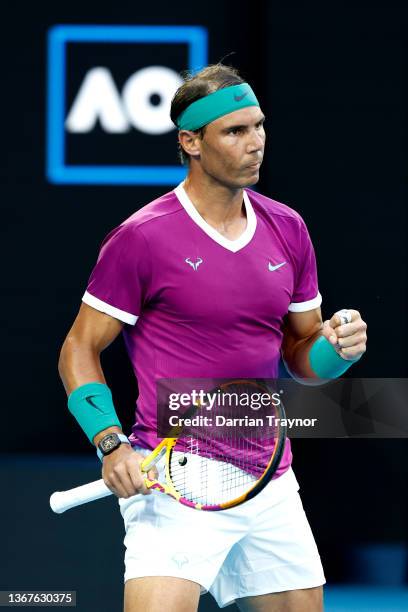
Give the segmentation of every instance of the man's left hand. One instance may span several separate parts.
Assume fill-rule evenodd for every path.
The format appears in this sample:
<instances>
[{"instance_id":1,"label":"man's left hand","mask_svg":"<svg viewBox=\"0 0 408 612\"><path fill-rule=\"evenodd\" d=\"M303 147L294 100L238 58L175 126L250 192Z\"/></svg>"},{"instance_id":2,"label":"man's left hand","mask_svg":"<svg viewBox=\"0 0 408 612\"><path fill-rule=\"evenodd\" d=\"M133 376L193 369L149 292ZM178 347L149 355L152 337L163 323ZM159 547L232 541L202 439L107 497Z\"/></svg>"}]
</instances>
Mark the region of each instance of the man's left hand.
<instances>
[{"instance_id":1,"label":"man's left hand","mask_svg":"<svg viewBox=\"0 0 408 612\"><path fill-rule=\"evenodd\" d=\"M357 310L347 309L351 316L351 323L343 323L338 312L334 314L330 320L324 321L322 334L333 346L341 357L346 360L353 361L358 359L363 355L366 350L367 336L367 325L362 319L360 314Z\"/></svg>"}]
</instances>

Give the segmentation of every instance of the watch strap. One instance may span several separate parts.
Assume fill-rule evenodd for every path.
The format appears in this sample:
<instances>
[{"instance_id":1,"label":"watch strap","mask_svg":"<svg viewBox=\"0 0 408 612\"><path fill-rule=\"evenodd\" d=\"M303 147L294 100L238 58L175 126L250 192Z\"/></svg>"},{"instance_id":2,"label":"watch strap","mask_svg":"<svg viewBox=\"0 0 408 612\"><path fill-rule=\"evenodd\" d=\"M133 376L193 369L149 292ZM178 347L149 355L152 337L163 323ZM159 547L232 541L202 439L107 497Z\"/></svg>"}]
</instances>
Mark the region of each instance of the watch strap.
<instances>
[{"instance_id":1,"label":"watch strap","mask_svg":"<svg viewBox=\"0 0 408 612\"><path fill-rule=\"evenodd\" d=\"M115 435L120 439L121 443L129 444L130 446L130 442L126 435L122 434L117 434L115 431ZM103 461L104 455L98 447L97 449L97 455L100 460ZM106 434L109 435L113 435L111 434Z\"/></svg>"}]
</instances>

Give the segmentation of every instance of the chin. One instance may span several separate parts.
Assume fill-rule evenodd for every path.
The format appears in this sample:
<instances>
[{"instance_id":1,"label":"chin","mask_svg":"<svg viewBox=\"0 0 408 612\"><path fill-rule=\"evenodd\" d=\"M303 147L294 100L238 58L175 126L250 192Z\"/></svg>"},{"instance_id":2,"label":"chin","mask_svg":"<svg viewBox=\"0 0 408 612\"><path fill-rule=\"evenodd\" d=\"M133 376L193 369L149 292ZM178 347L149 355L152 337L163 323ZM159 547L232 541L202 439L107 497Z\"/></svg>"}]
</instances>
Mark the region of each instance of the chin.
<instances>
[{"instance_id":1,"label":"chin","mask_svg":"<svg viewBox=\"0 0 408 612\"><path fill-rule=\"evenodd\" d=\"M227 179L225 180L220 180L223 184L227 186L231 189L240 189L254 185L259 182L259 171L257 171L252 174L248 175L245 177L239 177L233 182Z\"/></svg>"},{"instance_id":2,"label":"chin","mask_svg":"<svg viewBox=\"0 0 408 612\"><path fill-rule=\"evenodd\" d=\"M259 181L259 173L258 171L251 176L251 177L246 180L244 185L241 186L243 187L249 187L258 183Z\"/></svg>"}]
</instances>

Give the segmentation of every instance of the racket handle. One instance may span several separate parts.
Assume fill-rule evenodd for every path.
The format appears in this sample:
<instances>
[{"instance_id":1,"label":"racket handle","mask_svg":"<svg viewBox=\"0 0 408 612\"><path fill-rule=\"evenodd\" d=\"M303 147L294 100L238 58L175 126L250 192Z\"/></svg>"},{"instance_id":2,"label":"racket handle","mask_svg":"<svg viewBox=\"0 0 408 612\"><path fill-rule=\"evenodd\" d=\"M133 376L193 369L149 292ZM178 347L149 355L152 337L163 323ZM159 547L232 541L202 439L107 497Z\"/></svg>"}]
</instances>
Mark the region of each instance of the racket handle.
<instances>
[{"instance_id":1,"label":"racket handle","mask_svg":"<svg viewBox=\"0 0 408 612\"><path fill-rule=\"evenodd\" d=\"M160 444L160 448L158 447L143 460L140 466L141 470L146 473L159 462L162 457L163 457L167 450L165 445Z\"/></svg>"},{"instance_id":2,"label":"racket handle","mask_svg":"<svg viewBox=\"0 0 408 612\"><path fill-rule=\"evenodd\" d=\"M58 491L53 493L50 498L50 507L54 512L59 514L64 512L69 509L113 494L111 491L106 485L102 479L96 481L65 491Z\"/></svg>"}]
</instances>

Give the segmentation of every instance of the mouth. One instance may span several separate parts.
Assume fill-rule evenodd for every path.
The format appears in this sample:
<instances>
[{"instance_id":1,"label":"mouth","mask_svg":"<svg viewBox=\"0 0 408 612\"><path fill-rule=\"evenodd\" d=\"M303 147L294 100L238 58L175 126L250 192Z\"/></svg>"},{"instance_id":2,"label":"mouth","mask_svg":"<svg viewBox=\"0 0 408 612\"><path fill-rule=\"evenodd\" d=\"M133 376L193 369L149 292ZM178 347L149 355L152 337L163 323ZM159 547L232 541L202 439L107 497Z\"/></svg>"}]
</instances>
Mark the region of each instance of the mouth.
<instances>
[{"instance_id":1,"label":"mouth","mask_svg":"<svg viewBox=\"0 0 408 612\"><path fill-rule=\"evenodd\" d=\"M247 168L254 171L259 169L262 162L260 161L257 162L252 164L251 164L245 167Z\"/></svg>"}]
</instances>

